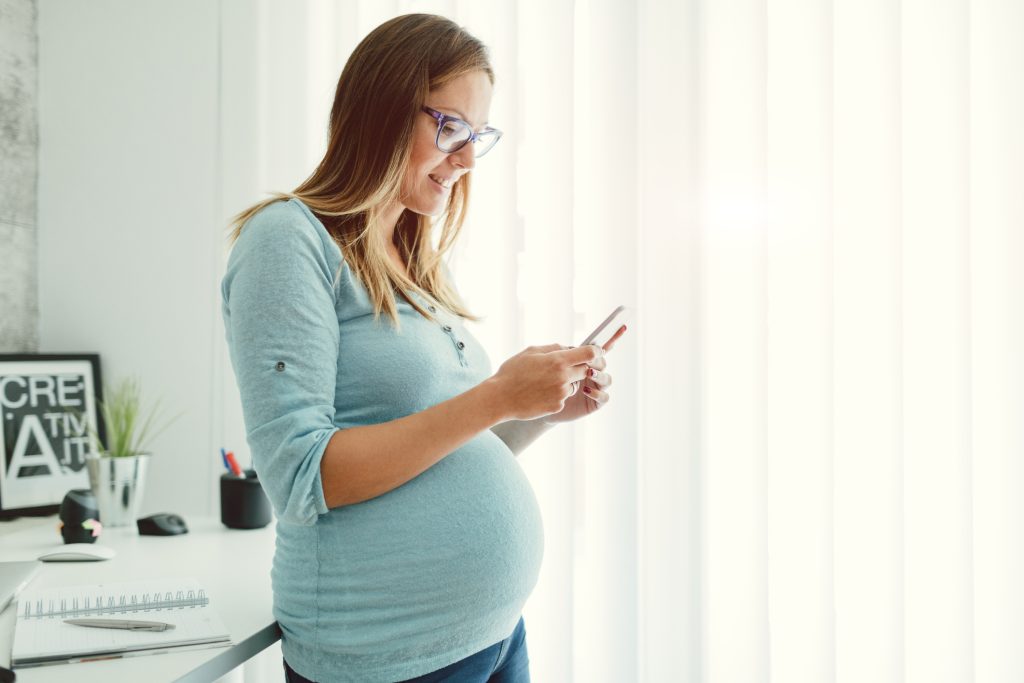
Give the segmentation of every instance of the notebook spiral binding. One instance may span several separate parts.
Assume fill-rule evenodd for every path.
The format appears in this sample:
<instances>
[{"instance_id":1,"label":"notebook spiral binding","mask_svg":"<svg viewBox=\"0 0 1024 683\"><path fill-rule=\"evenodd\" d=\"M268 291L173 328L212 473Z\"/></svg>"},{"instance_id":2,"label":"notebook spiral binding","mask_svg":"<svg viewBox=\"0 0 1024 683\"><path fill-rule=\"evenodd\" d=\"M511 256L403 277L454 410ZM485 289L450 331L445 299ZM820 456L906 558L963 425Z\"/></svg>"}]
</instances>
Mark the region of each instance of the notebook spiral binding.
<instances>
[{"instance_id":1,"label":"notebook spiral binding","mask_svg":"<svg viewBox=\"0 0 1024 683\"><path fill-rule=\"evenodd\" d=\"M64 598L57 600L37 600L33 603L25 603L23 617L27 619L59 618L101 615L110 615L200 607L207 605L210 601L203 589L160 593L125 594L105 596Z\"/></svg>"}]
</instances>

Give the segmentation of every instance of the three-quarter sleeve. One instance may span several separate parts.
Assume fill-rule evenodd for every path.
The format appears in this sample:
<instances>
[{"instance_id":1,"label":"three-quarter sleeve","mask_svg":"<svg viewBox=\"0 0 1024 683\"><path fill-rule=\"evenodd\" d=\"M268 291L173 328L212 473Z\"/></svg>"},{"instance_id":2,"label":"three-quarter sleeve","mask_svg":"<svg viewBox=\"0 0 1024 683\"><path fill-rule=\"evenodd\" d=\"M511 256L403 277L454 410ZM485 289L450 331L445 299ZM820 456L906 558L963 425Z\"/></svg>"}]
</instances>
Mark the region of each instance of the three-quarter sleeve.
<instances>
[{"instance_id":1,"label":"three-quarter sleeve","mask_svg":"<svg viewBox=\"0 0 1024 683\"><path fill-rule=\"evenodd\" d=\"M333 274L326 255L329 246L308 221L277 205L270 205L246 224L232 250L222 284L223 314L227 344L241 398L247 438L256 471L280 521L309 526L327 510L319 466L328 442L337 429L334 422L339 332Z\"/></svg>"}]
</instances>

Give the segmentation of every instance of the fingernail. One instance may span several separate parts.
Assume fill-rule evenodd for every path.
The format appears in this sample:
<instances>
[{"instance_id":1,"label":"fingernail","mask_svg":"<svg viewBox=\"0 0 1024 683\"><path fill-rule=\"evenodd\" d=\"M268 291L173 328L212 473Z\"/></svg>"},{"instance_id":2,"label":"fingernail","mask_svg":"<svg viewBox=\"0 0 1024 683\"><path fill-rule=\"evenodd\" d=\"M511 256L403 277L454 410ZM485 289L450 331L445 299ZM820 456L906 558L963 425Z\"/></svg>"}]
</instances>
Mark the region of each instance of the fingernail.
<instances>
[{"instance_id":1,"label":"fingernail","mask_svg":"<svg viewBox=\"0 0 1024 683\"><path fill-rule=\"evenodd\" d=\"M590 394L591 393L591 389L590 388L585 386L583 389L583 390L586 394Z\"/></svg>"},{"instance_id":2,"label":"fingernail","mask_svg":"<svg viewBox=\"0 0 1024 683\"><path fill-rule=\"evenodd\" d=\"M588 368L588 375L589 377L593 377L595 374L595 369L593 368Z\"/></svg>"}]
</instances>

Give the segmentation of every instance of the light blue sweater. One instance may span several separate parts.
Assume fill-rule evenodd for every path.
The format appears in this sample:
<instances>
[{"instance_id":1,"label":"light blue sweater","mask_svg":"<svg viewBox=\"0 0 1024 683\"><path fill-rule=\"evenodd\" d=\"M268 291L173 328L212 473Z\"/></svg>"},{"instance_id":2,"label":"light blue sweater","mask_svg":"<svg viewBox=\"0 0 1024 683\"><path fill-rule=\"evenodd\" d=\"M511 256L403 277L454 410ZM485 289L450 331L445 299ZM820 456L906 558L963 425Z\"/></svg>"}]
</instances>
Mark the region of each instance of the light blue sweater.
<instances>
[{"instance_id":1,"label":"light blue sweater","mask_svg":"<svg viewBox=\"0 0 1024 683\"><path fill-rule=\"evenodd\" d=\"M318 469L327 443L337 429L387 422L418 412L463 393L492 375L490 358L457 316L421 296L423 306L434 305L440 322L429 321L398 296L402 331L396 334L386 314L374 325L371 301L321 222L298 199L268 205L248 222L232 250L221 287L227 344L239 389L253 464L278 516L276 548L271 576L275 616L283 630L283 656L299 674L316 681L394 681L415 677L451 664L510 636L538 576L543 550L543 532L538 504L528 480L508 446L490 430L483 431L413 480L372 500L328 510ZM331 284L339 266L342 270L336 290Z\"/></svg>"}]
</instances>

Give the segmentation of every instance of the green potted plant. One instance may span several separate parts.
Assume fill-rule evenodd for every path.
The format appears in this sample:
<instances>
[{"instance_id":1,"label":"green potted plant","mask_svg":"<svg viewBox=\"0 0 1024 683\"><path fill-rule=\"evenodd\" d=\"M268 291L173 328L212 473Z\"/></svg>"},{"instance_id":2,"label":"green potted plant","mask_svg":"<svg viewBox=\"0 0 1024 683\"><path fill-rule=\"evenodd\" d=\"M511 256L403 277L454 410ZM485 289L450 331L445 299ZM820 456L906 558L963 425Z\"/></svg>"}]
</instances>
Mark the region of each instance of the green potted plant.
<instances>
[{"instance_id":1,"label":"green potted plant","mask_svg":"<svg viewBox=\"0 0 1024 683\"><path fill-rule=\"evenodd\" d=\"M172 418L154 431L154 420L159 416L159 401L148 411L143 408L140 381L134 377L129 377L112 387L104 387L104 399L98 403L106 430L106 444L101 440L99 435L91 425L88 430L98 454L86 459L91 488L97 500L101 523L108 527L134 525L143 492L148 461L151 455L149 448L152 439L165 430L180 414Z\"/></svg>"}]
</instances>

